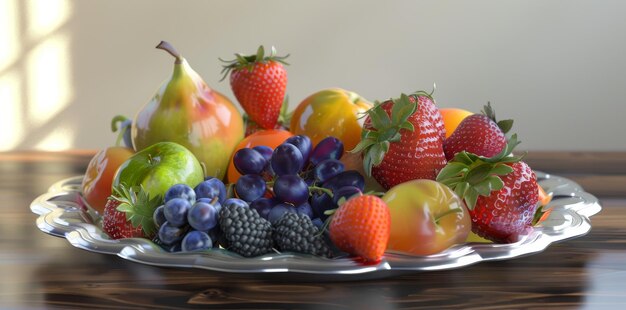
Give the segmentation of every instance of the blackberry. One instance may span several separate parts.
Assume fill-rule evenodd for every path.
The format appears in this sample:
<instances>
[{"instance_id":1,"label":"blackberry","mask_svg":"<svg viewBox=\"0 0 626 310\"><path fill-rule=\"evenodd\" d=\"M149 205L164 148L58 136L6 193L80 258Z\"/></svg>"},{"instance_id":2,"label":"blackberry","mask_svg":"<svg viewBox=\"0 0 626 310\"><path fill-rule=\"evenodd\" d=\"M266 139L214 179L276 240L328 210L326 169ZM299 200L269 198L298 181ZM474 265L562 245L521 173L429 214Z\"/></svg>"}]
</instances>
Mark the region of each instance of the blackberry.
<instances>
[{"instance_id":1,"label":"blackberry","mask_svg":"<svg viewBox=\"0 0 626 310\"><path fill-rule=\"evenodd\" d=\"M245 257L251 257L265 254L271 252L273 248L272 231L271 224L260 216L255 209L233 205L224 205L220 211L219 216L219 222L222 234L227 244L225 246L226 249L237 253Z\"/></svg>"},{"instance_id":2,"label":"blackberry","mask_svg":"<svg viewBox=\"0 0 626 310\"><path fill-rule=\"evenodd\" d=\"M330 257L330 250L326 242L318 229L307 215L290 212L286 212L275 224L275 228L273 236L275 243L281 251L289 251L309 254L326 257Z\"/></svg>"}]
</instances>

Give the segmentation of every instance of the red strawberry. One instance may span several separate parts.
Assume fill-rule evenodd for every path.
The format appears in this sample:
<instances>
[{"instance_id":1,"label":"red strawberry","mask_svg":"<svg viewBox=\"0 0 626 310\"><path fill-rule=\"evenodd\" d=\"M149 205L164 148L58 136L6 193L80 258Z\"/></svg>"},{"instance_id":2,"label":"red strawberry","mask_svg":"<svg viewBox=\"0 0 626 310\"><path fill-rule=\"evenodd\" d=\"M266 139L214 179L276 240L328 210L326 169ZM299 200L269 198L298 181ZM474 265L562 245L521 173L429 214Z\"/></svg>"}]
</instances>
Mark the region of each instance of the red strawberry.
<instances>
[{"instance_id":1,"label":"red strawberry","mask_svg":"<svg viewBox=\"0 0 626 310\"><path fill-rule=\"evenodd\" d=\"M377 261L381 259L387 247L390 235L391 216L389 209L383 200L376 196L370 195L361 195L350 199L340 206L332 216L329 231L330 237L334 244L341 250L350 254L361 257L366 261Z\"/></svg>"},{"instance_id":2,"label":"red strawberry","mask_svg":"<svg viewBox=\"0 0 626 310\"><path fill-rule=\"evenodd\" d=\"M446 164L442 140L445 135L442 121L439 130L433 120L438 124L441 119L440 111L434 106L433 101L428 94L420 93L408 96L403 94L400 98L386 101L369 110L364 125L361 142L354 148L353 152L363 151L364 170L368 176L372 175L384 188L388 189L398 184L415 179L435 179L437 174Z\"/></svg>"},{"instance_id":3,"label":"red strawberry","mask_svg":"<svg viewBox=\"0 0 626 310\"><path fill-rule=\"evenodd\" d=\"M230 82L231 88L235 96L252 121L253 121L265 129L272 129L276 126L279 116L282 104L285 97L287 81L287 74L283 64L288 64L283 60L289 55L282 57L276 55L276 51L273 46L269 56L265 56L264 47L260 46L256 55L248 55L236 54L236 59L229 61L223 61L227 64L223 68L224 78L230 73Z\"/></svg>"},{"instance_id":4,"label":"red strawberry","mask_svg":"<svg viewBox=\"0 0 626 310\"><path fill-rule=\"evenodd\" d=\"M516 135L513 135L503 151L497 156L488 158L465 152L458 153L439 174L437 180L451 187L467 204L472 220L472 231L482 237L500 243L508 243L517 241L520 235L530 228L538 206L538 191L535 174L527 164L520 161L520 157L509 156L514 146L518 144Z\"/></svg>"},{"instance_id":5,"label":"red strawberry","mask_svg":"<svg viewBox=\"0 0 626 310\"><path fill-rule=\"evenodd\" d=\"M160 196L150 200L146 192L142 189L134 189L128 190L123 185L118 188L114 189L114 195L110 197L105 206L103 217L103 229L112 239L140 237L147 238L151 238L155 235L156 228L152 218L152 214L161 201Z\"/></svg>"},{"instance_id":6,"label":"red strawberry","mask_svg":"<svg viewBox=\"0 0 626 310\"><path fill-rule=\"evenodd\" d=\"M443 147L447 160L451 160L457 152L466 151L480 156L489 157L494 156L501 152L507 143L505 135L512 126L514 120L504 120L496 123L495 113L489 103L484 108L483 114L474 114L467 117L463 120L449 138L444 141Z\"/></svg>"}]
</instances>

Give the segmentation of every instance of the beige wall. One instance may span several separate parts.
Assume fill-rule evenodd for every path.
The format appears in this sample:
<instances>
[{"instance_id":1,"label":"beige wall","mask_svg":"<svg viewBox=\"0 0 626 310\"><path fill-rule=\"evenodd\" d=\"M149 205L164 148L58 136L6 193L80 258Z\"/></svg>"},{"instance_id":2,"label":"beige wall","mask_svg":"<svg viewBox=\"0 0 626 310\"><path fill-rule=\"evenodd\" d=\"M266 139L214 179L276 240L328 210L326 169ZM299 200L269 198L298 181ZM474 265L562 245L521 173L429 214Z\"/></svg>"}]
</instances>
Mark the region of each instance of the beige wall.
<instances>
[{"instance_id":1,"label":"beige wall","mask_svg":"<svg viewBox=\"0 0 626 310\"><path fill-rule=\"evenodd\" d=\"M516 118L515 128L523 141L522 148L532 150L626 150L624 91L626 87L626 1L220 1L94 1L44 0L36 1L0 0L0 150L33 149L101 148L113 143L115 138L109 131L109 120L116 114L133 115L153 94L163 80L171 74L172 58L154 47L162 38L174 44L211 86L233 98L227 82L220 82L218 57L230 57L233 52L253 52L259 44L274 45L283 53L290 53L288 92L293 106L310 93L323 88L337 86L355 91L372 100L381 99L420 89L430 90L433 83L437 84L436 98L440 107L457 107L478 111L485 102L491 101L500 117Z\"/></svg>"}]
</instances>

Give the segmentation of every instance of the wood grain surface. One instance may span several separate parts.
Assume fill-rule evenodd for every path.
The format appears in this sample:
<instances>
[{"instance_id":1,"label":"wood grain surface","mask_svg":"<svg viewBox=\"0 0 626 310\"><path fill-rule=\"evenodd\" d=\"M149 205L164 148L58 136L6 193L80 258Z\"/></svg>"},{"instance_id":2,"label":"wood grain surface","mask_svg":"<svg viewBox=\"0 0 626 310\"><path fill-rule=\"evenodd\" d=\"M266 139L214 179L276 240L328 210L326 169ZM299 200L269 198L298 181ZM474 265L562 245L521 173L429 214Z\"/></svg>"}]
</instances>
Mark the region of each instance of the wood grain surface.
<instances>
[{"instance_id":1,"label":"wood grain surface","mask_svg":"<svg viewBox=\"0 0 626 310\"><path fill-rule=\"evenodd\" d=\"M29 211L30 202L59 179L82 174L93 152L87 150L61 153L40 153L36 152L0 153L0 309L74 308L79 309L168 309L191 308L208 309L398 309L411 308L470 309L624 309L626 303L626 153L529 152L526 160L534 169L575 179L588 191L599 197L603 208L602 212L592 218L593 229L588 235L553 245L541 253L507 261L482 263L454 270L418 273L381 280L345 282L304 282L296 277L280 279L183 269L153 267L130 262L114 256L93 253L74 248L65 239L53 237L40 232L35 225L36 216Z\"/></svg>"}]
</instances>

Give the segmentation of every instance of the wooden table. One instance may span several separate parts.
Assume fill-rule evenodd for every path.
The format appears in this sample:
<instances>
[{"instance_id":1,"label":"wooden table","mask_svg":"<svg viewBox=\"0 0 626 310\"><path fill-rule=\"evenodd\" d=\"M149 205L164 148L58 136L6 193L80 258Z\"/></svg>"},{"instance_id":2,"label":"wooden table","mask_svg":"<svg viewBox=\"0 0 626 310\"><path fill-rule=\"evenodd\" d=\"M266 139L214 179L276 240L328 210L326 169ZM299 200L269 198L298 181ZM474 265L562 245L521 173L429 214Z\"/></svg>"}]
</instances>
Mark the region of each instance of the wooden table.
<instances>
[{"instance_id":1,"label":"wooden table","mask_svg":"<svg viewBox=\"0 0 626 310\"><path fill-rule=\"evenodd\" d=\"M483 263L455 270L417 273L383 280L327 283L299 282L296 277L290 282L197 270L161 268L133 263L114 256L95 254L72 247L66 240L46 235L38 230L34 223L36 216L29 211L30 202L57 180L82 174L92 154L89 150L60 153L0 153L0 308L104 308L127 309L154 308L212 308L225 309L238 308L362 309L431 308L457 309L484 308L538 309L555 308L591 308L624 309L626 300L626 153L591 153L531 152L526 160L535 169L572 178L600 198L604 210L592 218L593 230L586 236L553 245L542 253L513 260Z\"/></svg>"}]
</instances>

